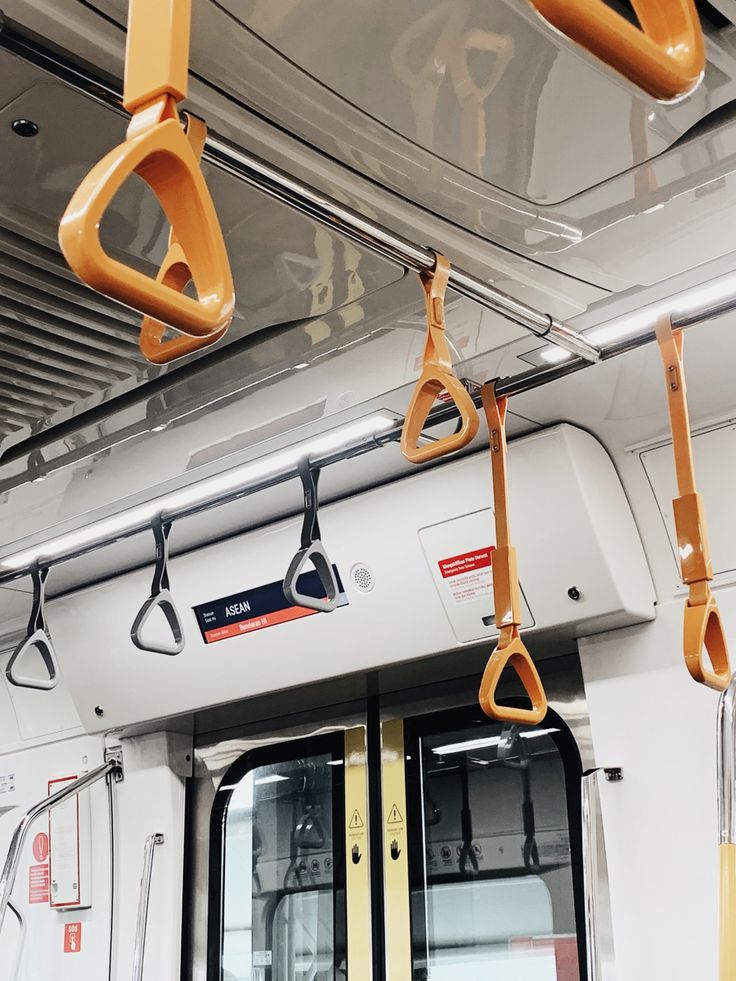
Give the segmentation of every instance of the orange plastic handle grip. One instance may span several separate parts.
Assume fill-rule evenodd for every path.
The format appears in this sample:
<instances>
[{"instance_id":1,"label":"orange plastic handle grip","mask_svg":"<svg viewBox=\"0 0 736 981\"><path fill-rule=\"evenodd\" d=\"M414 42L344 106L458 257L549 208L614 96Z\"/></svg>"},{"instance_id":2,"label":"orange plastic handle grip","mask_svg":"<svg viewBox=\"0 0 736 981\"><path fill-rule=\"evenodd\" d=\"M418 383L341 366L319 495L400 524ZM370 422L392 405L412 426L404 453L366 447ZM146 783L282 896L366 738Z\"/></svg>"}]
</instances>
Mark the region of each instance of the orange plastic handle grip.
<instances>
[{"instance_id":1,"label":"orange plastic handle grip","mask_svg":"<svg viewBox=\"0 0 736 981\"><path fill-rule=\"evenodd\" d=\"M670 100L691 92L699 82L705 69L705 49L702 30L694 0L631 0L642 29L631 23L601 0L529 0L539 13L553 26L657 99Z\"/></svg>"},{"instance_id":2,"label":"orange plastic handle grip","mask_svg":"<svg viewBox=\"0 0 736 981\"><path fill-rule=\"evenodd\" d=\"M194 337L182 334L163 340L167 325L150 317L144 317L142 322L139 343L141 352L148 361L155 364L166 364L216 343L227 332L227 326L221 330L205 337ZM169 247L156 280L181 293L192 280L191 270L173 229L170 230ZM198 161L201 159L206 139L207 127L203 121L189 114L185 114L187 138Z\"/></svg>"},{"instance_id":3,"label":"orange plastic handle grip","mask_svg":"<svg viewBox=\"0 0 736 981\"><path fill-rule=\"evenodd\" d=\"M146 316L142 321L139 342L141 353L152 364L167 364L214 344L227 332L228 326L212 334L201 337L194 337L182 334L164 340L166 325L162 322ZM183 291L192 279L191 271L180 245L176 242L172 242L158 274L157 281L174 290Z\"/></svg>"},{"instance_id":4,"label":"orange plastic handle grip","mask_svg":"<svg viewBox=\"0 0 736 981\"><path fill-rule=\"evenodd\" d=\"M234 309L234 288L223 237L213 202L193 150L177 118L164 118L168 101L166 97L134 117L127 141L111 151L92 169L74 194L61 221L59 233L60 246L70 266L79 277L94 289L184 333L200 337L223 331L229 325ZM154 279L114 259L105 252L100 241L100 223L108 207L126 180L134 173L143 178L157 196L183 250L197 291L197 300L185 295L162 279Z\"/></svg>"},{"instance_id":5,"label":"orange plastic handle grip","mask_svg":"<svg viewBox=\"0 0 736 981\"><path fill-rule=\"evenodd\" d=\"M405 418L400 441L402 454L410 462L418 464L434 460L463 448L470 443L477 433L479 426L478 414L471 396L455 375L445 333L444 301L450 270L449 262L441 255L437 253L435 269L430 273L422 273L420 277L424 291L427 320L427 337L424 350L422 371L416 386ZM460 413L461 425L458 432L423 446L418 445L429 413L437 397L446 389Z\"/></svg>"},{"instance_id":6,"label":"orange plastic handle grip","mask_svg":"<svg viewBox=\"0 0 736 981\"><path fill-rule=\"evenodd\" d=\"M479 694L479 702L484 713L493 719L515 723L535 725L543 721L547 713L547 698L537 669L519 634L518 630L515 626L511 631L502 631L502 637L492 654L483 673ZM499 704L496 700L496 692L502 675L507 666L513 668L519 677L531 702L531 708L515 707Z\"/></svg>"},{"instance_id":7,"label":"orange plastic handle grip","mask_svg":"<svg viewBox=\"0 0 736 981\"><path fill-rule=\"evenodd\" d=\"M683 336L681 331L673 329L669 317L663 316L656 325L656 334L663 363L668 401L668 407L679 496L673 503L682 578L683 583L689 586L689 598L685 608L683 641L685 664L695 681L717 690L724 690L732 679L725 633L717 603L708 583L713 577L711 558L702 498L697 492L683 360ZM710 661L712 671L704 664L704 654Z\"/></svg>"},{"instance_id":8,"label":"orange plastic handle grip","mask_svg":"<svg viewBox=\"0 0 736 981\"><path fill-rule=\"evenodd\" d=\"M505 431L507 399L496 397L494 381L483 386L481 393L483 406L488 426L493 478L494 514L497 548L493 553L493 577L495 621L500 631L499 641L488 662L481 681L479 700L482 710L493 719L525 724L539 724L548 712L546 695L536 667L522 640L519 630L522 615L520 587L515 549L511 546L508 507L507 445ZM496 692L502 675L507 666L512 667L520 678L531 704L531 708L501 706L496 700Z\"/></svg>"}]
</instances>

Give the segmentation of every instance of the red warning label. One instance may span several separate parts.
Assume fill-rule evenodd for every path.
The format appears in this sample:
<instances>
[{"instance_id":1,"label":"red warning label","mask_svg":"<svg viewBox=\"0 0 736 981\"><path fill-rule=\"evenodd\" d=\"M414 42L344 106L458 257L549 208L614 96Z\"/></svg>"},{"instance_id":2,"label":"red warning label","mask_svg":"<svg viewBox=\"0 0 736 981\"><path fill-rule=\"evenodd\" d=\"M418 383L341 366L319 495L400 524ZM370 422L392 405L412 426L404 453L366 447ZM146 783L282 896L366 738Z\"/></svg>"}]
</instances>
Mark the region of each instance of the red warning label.
<instances>
[{"instance_id":1,"label":"red warning label","mask_svg":"<svg viewBox=\"0 0 736 981\"><path fill-rule=\"evenodd\" d=\"M50 881L48 864L32 865L29 868L29 904L48 904L50 900L50 890L49 883Z\"/></svg>"},{"instance_id":2,"label":"red warning label","mask_svg":"<svg viewBox=\"0 0 736 981\"><path fill-rule=\"evenodd\" d=\"M439 567L443 578L449 578L484 568L490 568L492 564L492 553L495 549L495 545L483 549L475 550L445 559L439 560Z\"/></svg>"},{"instance_id":3,"label":"red warning label","mask_svg":"<svg viewBox=\"0 0 736 981\"><path fill-rule=\"evenodd\" d=\"M82 923L78 922L66 923L64 929L64 953L76 953L81 951L82 937Z\"/></svg>"},{"instance_id":4,"label":"red warning label","mask_svg":"<svg viewBox=\"0 0 736 981\"><path fill-rule=\"evenodd\" d=\"M38 863L44 862L48 859L49 853L49 838L47 834L43 832L39 832L35 837L33 841L32 849L34 857Z\"/></svg>"},{"instance_id":5,"label":"red warning label","mask_svg":"<svg viewBox=\"0 0 736 981\"><path fill-rule=\"evenodd\" d=\"M458 603L481 599L489 602L492 592L492 556L495 546L488 546L439 560L439 570L453 600Z\"/></svg>"}]
</instances>

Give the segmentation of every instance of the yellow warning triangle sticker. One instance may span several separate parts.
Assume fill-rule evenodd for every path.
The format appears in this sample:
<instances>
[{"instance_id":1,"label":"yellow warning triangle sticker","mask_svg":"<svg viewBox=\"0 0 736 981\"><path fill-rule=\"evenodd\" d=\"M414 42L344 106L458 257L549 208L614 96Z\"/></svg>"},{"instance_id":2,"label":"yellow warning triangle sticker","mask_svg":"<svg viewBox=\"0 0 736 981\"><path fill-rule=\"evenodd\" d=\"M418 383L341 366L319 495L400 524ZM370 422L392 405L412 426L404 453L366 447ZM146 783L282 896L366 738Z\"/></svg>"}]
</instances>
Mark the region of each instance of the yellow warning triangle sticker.
<instances>
[{"instance_id":1,"label":"yellow warning triangle sticker","mask_svg":"<svg viewBox=\"0 0 736 981\"><path fill-rule=\"evenodd\" d=\"M403 823L403 818L396 804L394 804L390 812L387 822L390 825Z\"/></svg>"},{"instance_id":2,"label":"yellow warning triangle sticker","mask_svg":"<svg viewBox=\"0 0 736 981\"><path fill-rule=\"evenodd\" d=\"M355 808L351 817L348 827L353 830L356 829L363 828L364 824L359 811Z\"/></svg>"}]
</instances>

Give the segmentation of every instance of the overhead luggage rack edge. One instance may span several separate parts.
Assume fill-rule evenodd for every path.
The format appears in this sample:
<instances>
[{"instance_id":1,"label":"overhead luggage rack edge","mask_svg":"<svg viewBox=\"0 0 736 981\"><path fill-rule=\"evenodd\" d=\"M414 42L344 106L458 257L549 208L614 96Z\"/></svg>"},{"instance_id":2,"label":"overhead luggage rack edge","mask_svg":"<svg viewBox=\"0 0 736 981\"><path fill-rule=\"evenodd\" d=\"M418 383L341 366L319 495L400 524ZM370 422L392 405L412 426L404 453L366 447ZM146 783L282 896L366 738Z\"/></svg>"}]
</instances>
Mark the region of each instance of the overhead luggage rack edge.
<instances>
[{"instance_id":1,"label":"overhead luggage rack edge","mask_svg":"<svg viewBox=\"0 0 736 981\"><path fill-rule=\"evenodd\" d=\"M223 171L358 243L375 253L416 273L434 270L436 255L432 248L421 246L375 222L215 134L210 132L206 140L203 158ZM510 320L540 338L590 362L599 361L600 349L580 334L549 314L532 307L463 270L453 266L448 284L451 289ZM122 92L119 83L98 79L90 69L69 63L58 53L49 50L11 21L3 18L0 22L0 47L29 62L71 87L122 113Z\"/></svg>"}]
</instances>

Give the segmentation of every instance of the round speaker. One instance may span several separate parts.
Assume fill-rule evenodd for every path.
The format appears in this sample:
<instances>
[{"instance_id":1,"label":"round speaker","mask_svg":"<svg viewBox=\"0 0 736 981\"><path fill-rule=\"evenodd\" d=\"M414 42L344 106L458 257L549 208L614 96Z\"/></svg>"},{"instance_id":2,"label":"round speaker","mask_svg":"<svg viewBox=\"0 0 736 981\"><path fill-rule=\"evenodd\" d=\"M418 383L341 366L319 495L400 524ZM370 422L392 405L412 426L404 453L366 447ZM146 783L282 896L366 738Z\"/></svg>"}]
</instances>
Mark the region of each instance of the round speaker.
<instances>
[{"instance_id":1,"label":"round speaker","mask_svg":"<svg viewBox=\"0 0 736 981\"><path fill-rule=\"evenodd\" d=\"M358 563L352 567L350 575L354 586L360 591L366 593L372 591L375 585L375 578L371 569L366 565L362 563Z\"/></svg>"}]
</instances>

